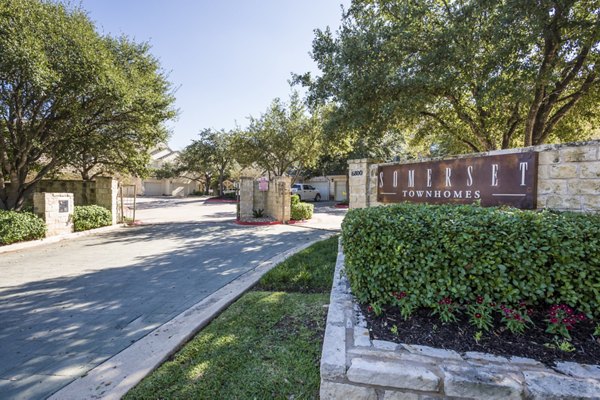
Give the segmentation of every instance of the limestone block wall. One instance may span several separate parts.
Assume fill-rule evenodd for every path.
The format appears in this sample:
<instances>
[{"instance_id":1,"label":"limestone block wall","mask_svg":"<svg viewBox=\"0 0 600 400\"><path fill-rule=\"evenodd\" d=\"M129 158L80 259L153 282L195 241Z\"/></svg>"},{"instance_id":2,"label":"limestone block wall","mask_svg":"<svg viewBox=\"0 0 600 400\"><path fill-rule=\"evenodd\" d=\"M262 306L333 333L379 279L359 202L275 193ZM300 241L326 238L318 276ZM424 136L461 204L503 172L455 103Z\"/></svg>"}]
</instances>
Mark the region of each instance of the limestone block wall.
<instances>
[{"instance_id":1,"label":"limestone block wall","mask_svg":"<svg viewBox=\"0 0 600 400\"><path fill-rule=\"evenodd\" d=\"M267 193L266 213L279 221L286 222L290 220L291 210L291 177L275 177L269 186L269 190Z\"/></svg>"},{"instance_id":2,"label":"limestone block wall","mask_svg":"<svg viewBox=\"0 0 600 400\"><path fill-rule=\"evenodd\" d=\"M546 208L575 211L600 211L600 140L567 147L550 147L540 151L538 173L538 194L537 198L538 208Z\"/></svg>"},{"instance_id":3,"label":"limestone block wall","mask_svg":"<svg viewBox=\"0 0 600 400\"><path fill-rule=\"evenodd\" d=\"M240 218L243 220L247 219L252 218L252 212L254 208L254 178L246 177L242 177L240 180L240 188L239 192L240 198Z\"/></svg>"},{"instance_id":4,"label":"limestone block wall","mask_svg":"<svg viewBox=\"0 0 600 400\"><path fill-rule=\"evenodd\" d=\"M268 191L259 191L258 184L254 178L249 178L243 177L240 181L240 219L247 220L253 217L252 211L256 209L260 209L264 210L264 214L272 217L279 221L286 222L290 220L291 206L291 179L288 177L276 177L270 182Z\"/></svg>"},{"instance_id":5,"label":"limestone block wall","mask_svg":"<svg viewBox=\"0 0 600 400\"><path fill-rule=\"evenodd\" d=\"M111 211L113 225L117 223L117 205L118 185L118 181L115 180L109 177L99 177L95 179L96 193L95 204L105 208Z\"/></svg>"},{"instance_id":6,"label":"limestone block wall","mask_svg":"<svg viewBox=\"0 0 600 400\"><path fill-rule=\"evenodd\" d=\"M95 204L96 194L96 181L86 182L79 180L43 180L38 183L34 189L35 193L47 192L56 193L73 193L74 197L74 201L76 205L86 205Z\"/></svg>"},{"instance_id":7,"label":"limestone block wall","mask_svg":"<svg viewBox=\"0 0 600 400\"><path fill-rule=\"evenodd\" d=\"M73 232L74 197L73 193L53 193L44 192L40 193L35 193L33 198L34 208L34 213L45 221L47 228L46 237Z\"/></svg>"},{"instance_id":8,"label":"limestone block wall","mask_svg":"<svg viewBox=\"0 0 600 400\"><path fill-rule=\"evenodd\" d=\"M534 151L539 153L538 170L537 209L543 209L548 208L562 211L595 212L600 211L600 139L592 141L551 145L545 145L503 150L444 158L448 159L517 153ZM412 162L380 164L374 163L367 159L349 160L350 182L350 208L358 208L381 205L377 200L377 169L379 165L405 164L417 162L432 161L436 159L424 159ZM363 171L362 175L356 171ZM352 176L354 170L356 175Z\"/></svg>"}]
</instances>

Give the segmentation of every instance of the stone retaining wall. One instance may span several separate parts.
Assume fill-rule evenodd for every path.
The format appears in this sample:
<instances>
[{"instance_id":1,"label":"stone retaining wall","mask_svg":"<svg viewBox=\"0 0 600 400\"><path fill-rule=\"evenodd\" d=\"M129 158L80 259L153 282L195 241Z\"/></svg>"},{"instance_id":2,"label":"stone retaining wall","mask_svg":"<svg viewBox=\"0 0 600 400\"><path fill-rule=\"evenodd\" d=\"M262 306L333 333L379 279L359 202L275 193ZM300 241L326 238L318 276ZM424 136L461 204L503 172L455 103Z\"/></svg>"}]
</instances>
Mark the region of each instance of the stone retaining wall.
<instances>
[{"instance_id":1,"label":"stone retaining wall","mask_svg":"<svg viewBox=\"0 0 600 400\"><path fill-rule=\"evenodd\" d=\"M537 209L547 208L565 211L600 211L600 139L591 141L566 144L533 146L532 147L502 150L444 158L448 159L517 153L534 151L539 153L538 172L538 182ZM360 208L381 205L377 200L377 169L379 165L393 165L398 163L377 164L368 159L349 160L350 186L350 208ZM431 161L435 159L423 159L399 164Z\"/></svg>"},{"instance_id":2,"label":"stone retaining wall","mask_svg":"<svg viewBox=\"0 0 600 400\"><path fill-rule=\"evenodd\" d=\"M365 320L354 301L344 271L344 257L340 244L329 308L321 362L321 399L409 400L444 399L600 399L600 366L583 365L569 362L559 362L553 370L534 360L518 357L509 358L474 352L460 354L454 351L414 345L408 345L370 339Z\"/></svg>"}]
</instances>

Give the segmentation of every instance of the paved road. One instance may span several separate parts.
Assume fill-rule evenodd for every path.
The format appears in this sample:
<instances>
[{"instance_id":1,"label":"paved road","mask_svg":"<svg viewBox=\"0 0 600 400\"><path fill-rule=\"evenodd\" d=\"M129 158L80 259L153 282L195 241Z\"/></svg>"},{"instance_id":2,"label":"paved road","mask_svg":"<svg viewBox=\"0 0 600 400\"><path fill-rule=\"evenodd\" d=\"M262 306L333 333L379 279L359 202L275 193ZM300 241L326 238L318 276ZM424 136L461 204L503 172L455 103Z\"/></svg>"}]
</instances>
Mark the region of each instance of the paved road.
<instances>
[{"instance_id":1,"label":"paved road","mask_svg":"<svg viewBox=\"0 0 600 400\"><path fill-rule=\"evenodd\" d=\"M314 221L310 224L294 226L246 227L233 224L235 205L206 204L199 198L183 199L145 199L139 204L138 217L144 225L0 255L0 399L43 399L127 347L229 282L286 249L315 238L323 233L322 229L338 229L344 212L318 203Z\"/></svg>"}]
</instances>

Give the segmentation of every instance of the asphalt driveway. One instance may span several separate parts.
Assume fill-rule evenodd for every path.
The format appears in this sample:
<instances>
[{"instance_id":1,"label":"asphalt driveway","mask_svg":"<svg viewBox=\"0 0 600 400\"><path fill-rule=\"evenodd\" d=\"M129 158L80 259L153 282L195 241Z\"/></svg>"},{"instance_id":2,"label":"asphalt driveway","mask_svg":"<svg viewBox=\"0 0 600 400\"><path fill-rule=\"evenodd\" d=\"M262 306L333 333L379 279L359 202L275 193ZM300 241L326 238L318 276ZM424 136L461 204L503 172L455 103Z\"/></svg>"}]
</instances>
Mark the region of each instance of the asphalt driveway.
<instances>
[{"instance_id":1,"label":"asphalt driveway","mask_svg":"<svg viewBox=\"0 0 600 400\"><path fill-rule=\"evenodd\" d=\"M138 209L138 218L143 221L143 225L18 251L0 254L0 398L43 399L119 352L234 279L287 249L319 237L324 230L338 230L343 213L325 204L320 206L313 225L293 226L246 227L233 224L235 204L208 204L197 198L181 199L142 199Z\"/></svg>"}]
</instances>

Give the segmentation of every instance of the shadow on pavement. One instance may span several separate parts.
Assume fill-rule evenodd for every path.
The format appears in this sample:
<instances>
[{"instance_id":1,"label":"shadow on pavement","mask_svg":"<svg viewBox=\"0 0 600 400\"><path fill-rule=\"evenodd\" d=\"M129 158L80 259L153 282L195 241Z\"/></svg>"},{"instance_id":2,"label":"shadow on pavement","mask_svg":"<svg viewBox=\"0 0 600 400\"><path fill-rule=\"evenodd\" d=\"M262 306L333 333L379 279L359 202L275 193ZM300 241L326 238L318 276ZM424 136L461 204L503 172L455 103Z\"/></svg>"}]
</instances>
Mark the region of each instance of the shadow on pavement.
<instances>
[{"instance_id":1,"label":"shadow on pavement","mask_svg":"<svg viewBox=\"0 0 600 400\"><path fill-rule=\"evenodd\" d=\"M320 235L316 230L298 230L270 234L263 228L236 226L212 223L171 223L144 226L98 235L103 240L89 246L105 246L109 244L121 244L127 246L137 242L150 242L166 239L181 240L181 248L156 255L136 257L133 265L94 271L76 276L44 280L0 289L0 398L44 398L95 366L119 352L219 288L277 254Z\"/></svg>"}]
</instances>

